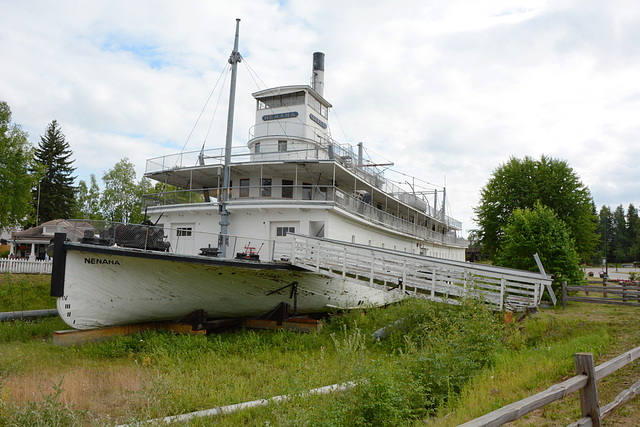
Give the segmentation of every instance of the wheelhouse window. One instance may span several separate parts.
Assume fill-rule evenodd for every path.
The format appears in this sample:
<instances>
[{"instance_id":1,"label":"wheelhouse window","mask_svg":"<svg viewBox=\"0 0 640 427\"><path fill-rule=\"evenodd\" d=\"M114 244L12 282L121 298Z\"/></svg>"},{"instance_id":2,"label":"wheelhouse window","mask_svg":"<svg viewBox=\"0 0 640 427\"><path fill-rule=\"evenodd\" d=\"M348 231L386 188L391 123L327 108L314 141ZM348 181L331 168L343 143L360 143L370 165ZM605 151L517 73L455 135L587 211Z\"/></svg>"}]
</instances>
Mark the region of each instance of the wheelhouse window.
<instances>
[{"instance_id":1,"label":"wheelhouse window","mask_svg":"<svg viewBox=\"0 0 640 427\"><path fill-rule=\"evenodd\" d=\"M282 198L286 198L291 199L293 198L293 180L284 180L283 178L282 183Z\"/></svg>"},{"instance_id":2,"label":"wheelhouse window","mask_svg":"<svg viewBox=\"0 0 640 427\"><path fill-rule=\"evenodd\" d=\"M250 179L240 179L240 183L239 196L242 197L249 197L250 193Z\"/></svg>"},{"instance_id":3,"label":"wheelhouse window","mask_svg":"<svg viewBox=\"0 0 640 427\"><path fill-rule=\"evenodd\" d=\"M287 141L285 140L279 140L278 143L278 151L281 152L286 152L287 150Z\"/></svg>"},{"instance_id":4,"label":"wheelhouse window","mask_svg":"<svg viewBox=\"0 0 640 427\"><path fill-rule=\"evenodd\" d=\"M272 193L272 179L270 178L263 178L262 181L261 192L261 196L264 197L271 197Z\"/></svg>"},{"instance_id":5,"label":"wheelhouse window","mask_svg":"<svg viewBox=\"0 0 640 427\"><path fill-rule=\"evenodd\" d=\"M256 142L254 146L254 152L255 154L259 154L260 152L260 142Z\"/></svg>"},{"instance_id":6,"label":"wheelhouse window","mask_svg":"<svg viewBox=\"0 0 640 427\"><path fill-rule=\"evenodd\" d=\"M304 103L305 95L304 91L300 91L293 93L266 97L262 98L257 101L259 110L276 108L286 106L303 105Z\"/></svg>"},{"instance_id":7,"label":"wheelhouse window","mask_svg":"<svg viewBox=\"0 0 640 427\"><path fill-rule=\"evenodd\" d=\"M287 235L287 233L295 233L295 227L277 227L276 229L276 233L278 237L283 237Z\"/></svg>"},{"instance_id":8,"label":"wheelhouse window","mask_svg":"<svg viewBox=\"0 0 640 427\"><path fill-rule=\"evenodd\" d=\"M328 108L323 104L316 98L314 96L310 95L308 98L308 105L310 106L324 118L328 118Z\"/></svg>"}]
</instances>

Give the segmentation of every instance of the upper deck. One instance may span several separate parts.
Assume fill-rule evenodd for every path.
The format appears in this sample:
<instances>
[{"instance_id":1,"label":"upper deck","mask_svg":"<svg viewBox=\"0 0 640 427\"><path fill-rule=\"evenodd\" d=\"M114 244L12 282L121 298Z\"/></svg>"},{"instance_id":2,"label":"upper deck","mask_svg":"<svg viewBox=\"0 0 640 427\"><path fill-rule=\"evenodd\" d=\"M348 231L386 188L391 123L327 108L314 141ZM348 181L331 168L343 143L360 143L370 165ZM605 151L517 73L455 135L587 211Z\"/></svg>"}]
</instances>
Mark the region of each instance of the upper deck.
<instances>
[{"instance_id":1,"label":"upper deck","mask_svg":"<svg viewBox=\"0 0 640 427\"><path fill-rule=\"evenodd\" d=\"M278 188L285 182L273 183L274 191L265 196L262 190L264 178L268 178L271 186L271 178L275 176L289 180L293 195L292 199L306 200L315 198L304 194L308 191L317 192L324 199L337 197L342 194L355 199L365 199L369 205L374 206L381 211L409 219L421 214L442 225L447 230L461 230L461 222L444 214L442 207L442 192L414 192L410 185L387 179L381 169L368 160L354 161L358 156L349 145L334 144L324 147L320 146L310 149L283 152L267 151L258 156L246 147L232 147L230 169L233 176L256 177L244 187L241 179L233 180L229 189L223 188L224 148L212 149L202 152L186 152L148 159L144 176L188 192L194 192L202 195L205 189L213 198L221 191L228 191L231 200L263 198L267 200L288 199ZM179 196L179 202L192 199ZM404 181L412 179L403 174ZM193 200L200 202L201 197Z\"/></svg>"}]
</instances>

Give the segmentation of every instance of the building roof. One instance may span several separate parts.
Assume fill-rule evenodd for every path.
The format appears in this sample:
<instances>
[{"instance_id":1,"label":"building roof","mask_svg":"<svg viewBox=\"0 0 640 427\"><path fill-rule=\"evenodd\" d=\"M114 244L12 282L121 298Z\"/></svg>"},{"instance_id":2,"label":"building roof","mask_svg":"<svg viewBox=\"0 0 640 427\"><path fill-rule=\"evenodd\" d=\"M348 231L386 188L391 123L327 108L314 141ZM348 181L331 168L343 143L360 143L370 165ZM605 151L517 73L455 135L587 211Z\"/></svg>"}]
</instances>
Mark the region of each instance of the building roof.
<instances>
[{"instance_id":1,"label":"building roof","mask_svg":"<svg viewBox=\"0 0 640 427\"><path fill-rule=\"evenodd\" d=\"M62 232L66 233L68 238L75 240L82 237L85 229L95 229L90 223L85 221L73 221L58 219L45 222L38 226L30 228L26 230L14 232L12 234L11 240L17 243L46 243L50 242L56 232Z\"/></svg>"}]
</instances>

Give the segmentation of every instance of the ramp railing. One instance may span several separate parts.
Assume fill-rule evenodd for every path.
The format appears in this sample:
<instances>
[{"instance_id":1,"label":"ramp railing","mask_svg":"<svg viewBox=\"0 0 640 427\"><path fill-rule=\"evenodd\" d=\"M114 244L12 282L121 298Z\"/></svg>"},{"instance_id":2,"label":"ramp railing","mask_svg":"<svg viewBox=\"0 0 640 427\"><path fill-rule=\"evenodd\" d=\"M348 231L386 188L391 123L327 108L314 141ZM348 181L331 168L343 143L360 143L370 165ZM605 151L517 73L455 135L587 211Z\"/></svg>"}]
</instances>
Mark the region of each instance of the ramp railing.
<instances>
[{"instance_id":1,"label":"ramp railing","mask_svg":"<svg viewBox=\"0 0 640 427\"><path fill-rule=\"evenodd\" d=\"M399 288L407 294L438 301L456 304L463 298L472 298L482 300L497 310L520 311L539 304L545 285L550 287L551 279L545 278L539 273L430 257L363 245L297 235L293 235L290 262L299 267L327 275L340 276L346 280L356 280L367 283L373 287Z\"/></svg>"}]
</instances>

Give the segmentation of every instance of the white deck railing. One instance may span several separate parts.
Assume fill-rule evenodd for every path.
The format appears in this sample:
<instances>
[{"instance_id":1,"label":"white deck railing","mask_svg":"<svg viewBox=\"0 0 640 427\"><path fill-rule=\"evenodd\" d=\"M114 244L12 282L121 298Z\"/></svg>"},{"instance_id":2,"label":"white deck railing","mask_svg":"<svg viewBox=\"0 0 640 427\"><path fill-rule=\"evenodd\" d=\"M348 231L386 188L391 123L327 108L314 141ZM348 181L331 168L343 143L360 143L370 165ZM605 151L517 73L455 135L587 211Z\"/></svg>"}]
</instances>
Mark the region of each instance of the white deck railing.
<instances>
[{"instance_id":1,"label":"white deck railing","mask_svg":"<svg viewBox=\"0 0 640 427\"><path fill-rule=\"evenodd\" d=\"M51 274L52 266L52 260L36 260L32 261L21 259L0 259L0 273L12 273L16 274L20 273L33 274Z\"/></svg>"}]
</instances>

